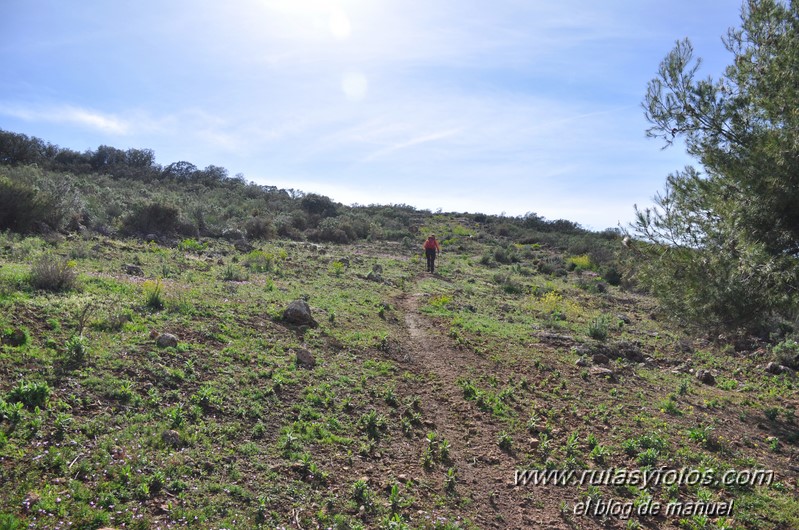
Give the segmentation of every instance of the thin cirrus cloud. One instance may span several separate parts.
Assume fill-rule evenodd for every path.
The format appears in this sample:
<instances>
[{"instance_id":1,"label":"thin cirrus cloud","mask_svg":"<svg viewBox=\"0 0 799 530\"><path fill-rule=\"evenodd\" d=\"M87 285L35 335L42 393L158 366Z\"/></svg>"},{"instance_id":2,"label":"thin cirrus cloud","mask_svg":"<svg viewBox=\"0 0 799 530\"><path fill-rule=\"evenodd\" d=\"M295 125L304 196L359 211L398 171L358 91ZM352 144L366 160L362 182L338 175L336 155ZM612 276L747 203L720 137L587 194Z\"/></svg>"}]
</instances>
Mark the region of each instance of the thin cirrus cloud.
<instances>
[{"instance_id":1,"label":"thin cirrus cloud","mask_svg":"<svg viewBox=\"0 0 799 530\"><path fill-rule=\"evenodd\" d=\"M45 122L72 125L97 131L101 133L113 135L125 135L130 129L130 124L124 120L112 115L107 115L88 109L81 108L66 104L49 106L29 106L0 104L0 115L14 118L28 122Z\"/></svg>"}]
</instances>

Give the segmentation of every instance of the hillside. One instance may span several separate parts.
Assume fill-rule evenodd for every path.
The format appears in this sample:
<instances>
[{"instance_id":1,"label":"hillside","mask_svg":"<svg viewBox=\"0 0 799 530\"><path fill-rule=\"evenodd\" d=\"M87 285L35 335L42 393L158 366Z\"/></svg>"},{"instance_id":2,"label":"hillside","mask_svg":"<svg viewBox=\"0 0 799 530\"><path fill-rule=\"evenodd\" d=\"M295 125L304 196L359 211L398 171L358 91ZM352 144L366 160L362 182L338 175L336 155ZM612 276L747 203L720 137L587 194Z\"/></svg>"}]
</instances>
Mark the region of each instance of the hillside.
<instances>
[{"instance_id":1,"label":"hillside","mask_svg":"<svg viewBox=\"0 0 799 530\"><path fill-rule=\"evenodd\" d=\"M425 273L420 253L421 239L411 231L393 241L365 238L342 244L274 239L232 241L198 234L151 240L90 231L21 236L7 232L0 235L0 323L4 332L0 368L0 528L516 528L798 528L797 379L774 363L780 353L757 341L691 335L662 319L653 300L616 281L608 283L609 263L575 251L574 232L522 235L518 224L470 216L427 214L414 220L416 233L435 232L444 243L436 274ZM774 471L769 485L700 483L687 479L670 484L605 483L561 486L516 484L517 470L622 469L641 472L662 468L728 475L746 483L755 470ZM286 323L284 309L297 299L305 299L318 326ZM656 503L682 502L683 514L635 515ZM706 517L688 512L692 503L730 511L730 515ZM620 250L619 238L593 236L594 248ZM618 511L608 516L596 511L613 501ZM589 500L589 515L575 514Z\"/></svg>"}]
</instances>

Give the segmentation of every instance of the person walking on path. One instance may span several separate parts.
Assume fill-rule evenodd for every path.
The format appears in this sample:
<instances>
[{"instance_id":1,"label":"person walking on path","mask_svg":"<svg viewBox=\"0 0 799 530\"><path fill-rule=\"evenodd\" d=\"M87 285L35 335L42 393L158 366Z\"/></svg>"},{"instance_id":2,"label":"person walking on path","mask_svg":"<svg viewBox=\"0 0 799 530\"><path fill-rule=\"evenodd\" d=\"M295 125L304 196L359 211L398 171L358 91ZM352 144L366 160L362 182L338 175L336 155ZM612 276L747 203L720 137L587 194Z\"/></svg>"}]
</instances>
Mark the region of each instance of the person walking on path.
<instances>
[{"instance_id":1,"label":"person walking on path","mask_svg":"<svg viewBox=\"0 0 799 530\"><path fill-rule=\"evenodd\" d=\"M434 274L435 266L435 260L436 256L441 250L440 246L435 237L436 236L431 234L425 242L423 246L425 253L427 264L427 271Z\"/></svg>"}]
</instances>

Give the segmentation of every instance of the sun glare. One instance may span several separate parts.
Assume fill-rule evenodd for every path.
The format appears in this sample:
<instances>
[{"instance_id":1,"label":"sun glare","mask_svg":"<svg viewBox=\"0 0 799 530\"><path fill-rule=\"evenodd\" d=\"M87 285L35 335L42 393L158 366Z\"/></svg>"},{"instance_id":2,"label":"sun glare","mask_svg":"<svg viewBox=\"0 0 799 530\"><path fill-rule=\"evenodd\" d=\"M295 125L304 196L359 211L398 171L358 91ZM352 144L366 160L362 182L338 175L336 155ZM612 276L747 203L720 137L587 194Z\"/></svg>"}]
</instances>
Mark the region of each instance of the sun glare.
<instances>
[{"instance_id":1,"label":"sun glare","mask_svg":"<svg viewBox=\"0 0 799 530\"><path fill-rule=\"evenodd\" d=\"M356 8L356 2L351 1L333 0L264 0L264 5L268 8L284 14L299 17L310 18L316 21L325 21L320 26L325 28L336 39L346 39L350 37L352 30L351 18L347 13Z\"/></svg>"}]
</instances>

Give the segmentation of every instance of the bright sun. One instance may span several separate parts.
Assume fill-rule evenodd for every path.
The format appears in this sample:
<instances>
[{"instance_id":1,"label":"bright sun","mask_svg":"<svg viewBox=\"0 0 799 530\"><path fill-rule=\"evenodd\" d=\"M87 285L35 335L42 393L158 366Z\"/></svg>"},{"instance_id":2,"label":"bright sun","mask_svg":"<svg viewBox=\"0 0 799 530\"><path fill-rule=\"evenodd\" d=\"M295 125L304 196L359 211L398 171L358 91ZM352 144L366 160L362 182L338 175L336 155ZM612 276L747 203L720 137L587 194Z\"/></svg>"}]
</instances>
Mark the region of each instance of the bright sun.
<instances>
[{"instance_id":1,"label":"bright sun","mask_svg":"<svg viewBox=\"0 0 799 530\"><path fill-rule=\"evenodd\" d=\"M351 0L264 0L264 5L269 8L285 14L316 19L326 19L326 28L332 36L338 39L346 39L350 37L352 29L349 13L357 7L357 1Z\"/></svg>"}]
</instances>

